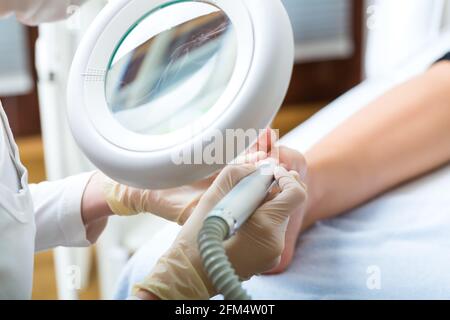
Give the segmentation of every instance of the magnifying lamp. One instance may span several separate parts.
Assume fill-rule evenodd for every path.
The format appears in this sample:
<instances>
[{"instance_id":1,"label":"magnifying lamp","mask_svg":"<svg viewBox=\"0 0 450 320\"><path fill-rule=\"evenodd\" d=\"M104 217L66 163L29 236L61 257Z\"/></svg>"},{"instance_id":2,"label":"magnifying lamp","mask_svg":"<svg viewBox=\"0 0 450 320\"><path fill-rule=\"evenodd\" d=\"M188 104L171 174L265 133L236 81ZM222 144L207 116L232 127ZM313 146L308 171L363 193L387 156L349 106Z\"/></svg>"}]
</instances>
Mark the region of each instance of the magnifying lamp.
<instances>
[{"instance_id":1,"label":"magnifying lamp","mask_svg":"<svg viewBox=\"0 0 450 320\"><path fill-rule=\"evenodd\" d=\"M109 3L92 24L81 43L74 59L68 86L68 113L71 130L79 146L92 163L107 175L118 182L139 188L152 189L170 188L191 183L212 174L233 159L226 158L221 164L204 161L176 161L187 150L203 149L220 134L223 138L229 130L264 129L271 123L285 96L291 76L294 58L294 47L292 29L286 12L280 0L116 0ZM245 207L245 215L261 202L272 179L266 179L258 184L263 186L261 194L254 197L253 205ZM236 226L246 220L231 217L227 236L231 235ZM236 156L257 139L254 135L247 144L233 146ZM250 190L240 187L240 200ZM226 140L225 149L230 144ZM228 199L235 203L237 199Z\"/></svg>"},{"instance_id":2,"label":"magnifying lamp","mask_svg":"<svg viewBox=\"0 0 450 320\"><path fill-rule=\"evenodd\" d=\"M111 2L99 15L86 33L75 56L68 86L68 110L69 122L75 139L82 150L94 165L116 181L136 187L157 189L174 187L194 182L214 172L227 163L180 163L173 159L194 146L205 146L219 131L225 135L227 129L264 129L271 123L285 96L292 71L294 50L292 28L280 0L225 0L203 1L181 0L176 1L158 0L117 0Z\"/></svg>"}]
</instances>

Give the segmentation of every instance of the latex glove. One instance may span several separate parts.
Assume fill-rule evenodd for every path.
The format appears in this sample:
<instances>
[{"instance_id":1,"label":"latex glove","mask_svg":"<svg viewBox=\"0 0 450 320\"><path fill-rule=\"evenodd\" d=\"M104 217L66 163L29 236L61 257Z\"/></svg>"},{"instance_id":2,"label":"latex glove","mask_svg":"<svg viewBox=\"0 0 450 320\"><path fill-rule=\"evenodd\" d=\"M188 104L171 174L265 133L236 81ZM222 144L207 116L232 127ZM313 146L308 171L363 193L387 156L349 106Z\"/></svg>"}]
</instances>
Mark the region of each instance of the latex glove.
<instances>
[{"instance_id":1,"label":"latex glove","mask_svg":"<svg viewBox=\"0 0 450 320\"><path fill-rule=\"evenodd\" d=\"M204 193L211 185L217 176L217 174L190 185L164 190L143 190L130 187L116 182L105 176L104 176L103 191L107 203L113 213L122 216L127 216L136 215L142 213L151 213L170 221L183 225L192 213Z\"/></svg>"},{"instance_id":2,"label":"latex glove","mask_svg":"<svg viewBox=\"0 0 450 320\"><path fill-rule=\"evenodd\" d=\"M178 300L185 299L207 299L217 294L203 268L197 242L197 238L205 218L217 203L242 179L256 170L256 166L251 164L236 166L229 166L223 171L201 199L197 207L166 254L159 260L151 273L141 284L136 285L133 293L146 298L148 292L162 299ZM247 279L254 275L270 270L278 264L283 251L286 229L291 213L304 204L306 197L305 187L298 179L298 173L290 172L279 166L275 173L281 191L272 199L262 205L231 239L225 241L225 247L231 262L239 276L243 279Z\"/></svg>"},{"instance_id":3,"label":"latex glove","mask_svg":"<svg viewBox=\"0 0 450 320\"><path fill-rule=\"evenodd\" d=\"M294 257L297 241L300 233L303 229L305 225L305 217L309 204L303 206L298 208L291 216L286 233L285 246L281 259L280 264L269 272L266 274L276 274L284 272L290 265ZM305 157L299 151L282 146L281 147L275 148L271 151L271 155L278 159L283 166L289 170L299 171L300 175L300 179L310 185L311 182L307 174L307 163Z\"/></svg>"},{"instance_id":4,"label":"latex glove","mask_svg":"<svg viewBox=\"0 0 450 320\"><path fill-rule=\"evenodd\" d=\"M183 225L192 213L200 199L216 178L218 174L218 172L210 177L186 186L163 190L143 190L130 187L116 182L103 175L103 191L106 201L113 213L123 216L128 216L143 213L151 213L173 222ZM245 155L236 160L239 163L253 163L266 158L268 156L263 152L258 152Z\"/></svg>"}]
</instances>

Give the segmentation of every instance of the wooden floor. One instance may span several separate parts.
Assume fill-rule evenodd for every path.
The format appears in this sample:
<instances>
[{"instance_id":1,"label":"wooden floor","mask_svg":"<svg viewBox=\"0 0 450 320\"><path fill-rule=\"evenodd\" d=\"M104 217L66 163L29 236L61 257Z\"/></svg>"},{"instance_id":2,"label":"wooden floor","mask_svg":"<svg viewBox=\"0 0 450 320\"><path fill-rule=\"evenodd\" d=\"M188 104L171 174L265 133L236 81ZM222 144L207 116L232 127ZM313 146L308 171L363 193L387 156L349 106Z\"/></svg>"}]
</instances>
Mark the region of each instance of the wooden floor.
<instances>
[{"instance_id":1,"label":"wooden floor","mask_svg":"<svg viewBox=\"0 0 450 320\"><path fill-rule=\"evenodd\" d=\"M33 293L33 299L57 299L57 294L53 258L52 252L44 252L36 255L34 276ZM45 176L44 157L41 138L37 136L38 137L21 138L17 141L20 149L22 161L29 171L30 183L37 183L45 180ZM282 136L306 120L319 110L326 103L286 107L282 109L274 122L273 127L280 130L280 135ZM96 269L94 263L92 275L88 286L79 293L81 299L99 299L99 294Z\"/></svg>"},{"instance_id":2,"label":"wooden floor","mask_svg":"<svg viewBox=\"0 0 450 320\"><path fill-rule=\"evenodd\" d=\"M322 103L314 103L295 106L287 106L282 108L275 119L272 126L274 129L278 129L280 132L280 137L286 134L308 119L326 105L328 103L324 102Z\"/></svg>"}]
</instances>

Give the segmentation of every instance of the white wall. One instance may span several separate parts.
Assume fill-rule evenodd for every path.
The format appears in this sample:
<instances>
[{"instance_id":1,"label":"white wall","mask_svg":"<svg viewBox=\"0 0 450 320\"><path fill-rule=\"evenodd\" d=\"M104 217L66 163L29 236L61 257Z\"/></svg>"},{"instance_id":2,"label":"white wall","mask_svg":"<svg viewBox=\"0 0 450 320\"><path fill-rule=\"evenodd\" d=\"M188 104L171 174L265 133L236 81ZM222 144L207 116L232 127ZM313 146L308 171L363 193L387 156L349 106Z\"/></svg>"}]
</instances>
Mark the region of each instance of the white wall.
<instances>
[{"instance_id":1,"label":"white wall","mask_svg":"<svg viewBox=\"0 0 450 320\"><path fill-rule=\"evenodd\" d=\"M366 76L372 77L387 73L396 66L402 63L419 52L431 41L437 37L441 30L444 4L448 4L449 0L368 0L367 17L367 27L368 29L365 68Z\"/></svg>"},{"instance_id":2,"label":"white wall","mask_svg":"<svg viewBox=\"0 0 450 320\"><path fill-rule=\"evenodd\" d=\"M328 59L346 58L352 55L354 49L354 45L351 31L352 27L352 9L350 0L282 0L283 3L290 17L294 32L296 44L296 59L300 62L314 61Z\"/></svg>"}]
</instances>

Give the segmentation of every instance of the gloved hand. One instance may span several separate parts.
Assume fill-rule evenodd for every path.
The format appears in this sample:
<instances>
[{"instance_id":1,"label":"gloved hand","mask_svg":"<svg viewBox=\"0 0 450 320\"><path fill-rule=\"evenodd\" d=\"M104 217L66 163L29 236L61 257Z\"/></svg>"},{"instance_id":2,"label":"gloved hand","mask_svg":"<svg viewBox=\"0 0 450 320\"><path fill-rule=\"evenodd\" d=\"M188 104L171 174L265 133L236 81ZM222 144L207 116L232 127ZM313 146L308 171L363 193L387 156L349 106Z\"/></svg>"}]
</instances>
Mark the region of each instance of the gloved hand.
<instances>
[{"instance_id":1,"label":"gloved hand","mask_svg":"<svg viewBox=\"0 0 450 320\"><path fill-rule=\"evenodd\" d=\"M281 259L280 264L276 267L265 274L277 274L283 272L288 268L292 261L294 256L297 240L302 229L305 225L306 212L309 204L307 204L299 208L291 215L286 233L285 246ZM300 179L307 184L311 182L307 174L307 165L305 157L299 151L282 146L271 150L271 155L275 152L275 156L283 166L291 170L297 170L300 174Z\"/></svg>"},{"instance_id":2,"label":"gloved hand","mask_svg":"<svg viewBox=\"0 0 450 320\"><path fill-rule=\"evenodd\" d=\"M103 191L107 204L115 215L125 216L136 215L142 213L151 213L173 222L183 225L192 213L200 199L216 178L218 173L207 178L189 185L165 190L145 190L133 188L116 182L103 175ZM258 152L245 155L235 160L239 163L253 163L266 158L268 156L263 152Z\"/></svg>"},{"instance_id":3,"label":"gloved hand","mask_svg":"<svg viewBox=\"0 0 450 320\"><path fill-rule=\"evenodd\" d=\"M186 299L208 299L217 294L203 268L197 242L197 238L205 218L213 207L242 179L257 169L253 163L226 167L201 199L197 207L166 254L159 260L150 274L142 283L135 286L134 294L142 298L148 297L146 291L160 298L177 300ZM297 173L288 171L278 166L274 173L281 191L261 206L233 237L225 242L225 248L231 262L241 279L247 279L254 275L270 270L278 264L284 247L285 234L290 214L305 203L306 193Z\"/></svg>"},{"instance_id":4,"label":"gloved hand","mask_svg":"<svg viewBox=\"0 0 450 320\"><path fill-rule=\"evenodd\" d=\"M197 182L191 185L163 190L145 190L133 188L116 182L105 176L103 178L103 191L107 204L115 215L126 216L136 215L142 213L151 213L170 221L183 225L189 217L197 205L200 199L207 189L210 187L217 175L216 174L203 180Z\"/></svg>"}]
</instances>

